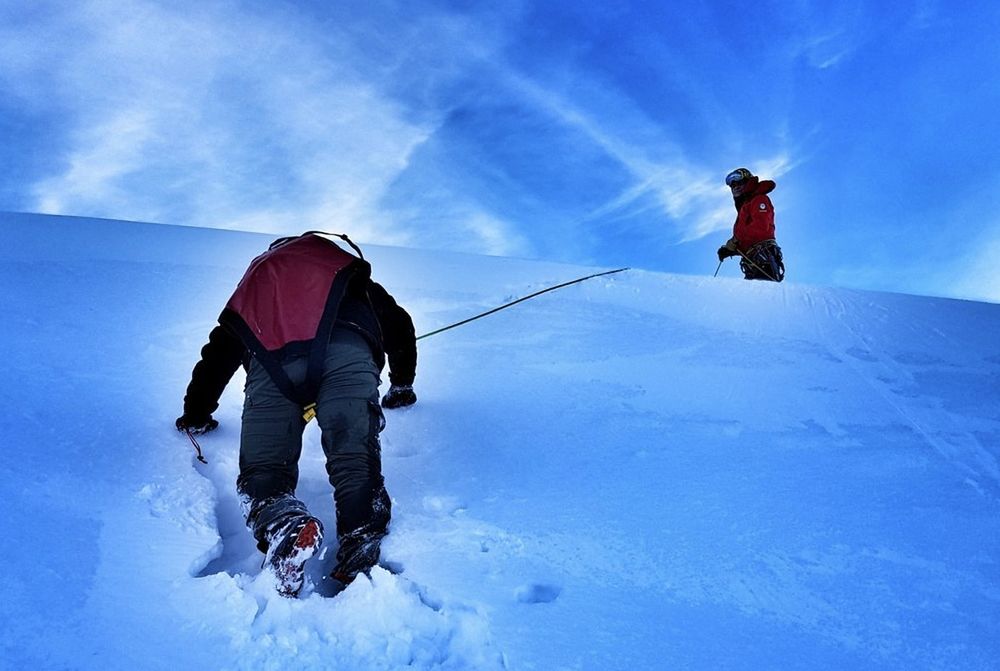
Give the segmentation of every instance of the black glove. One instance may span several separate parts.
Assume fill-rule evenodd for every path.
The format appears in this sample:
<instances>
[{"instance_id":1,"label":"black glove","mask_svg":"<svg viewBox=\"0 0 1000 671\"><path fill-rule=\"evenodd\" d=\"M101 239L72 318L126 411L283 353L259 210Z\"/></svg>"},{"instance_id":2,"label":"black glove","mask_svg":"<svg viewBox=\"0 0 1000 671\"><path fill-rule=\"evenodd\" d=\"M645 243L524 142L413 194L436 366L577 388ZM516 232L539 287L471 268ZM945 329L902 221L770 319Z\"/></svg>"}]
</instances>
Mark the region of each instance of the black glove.
<instances>
[{"instance_id":1,"label":"black glove","mask_svg":"<svg viewBox=\"0 0 1000 671\"><path fill-rule=\"evenodd\" d=\"M720 262L727 258L738 255L737 245L734 239L730 239L727 243L719 248L717 253Z\"/></svg>"},{"instance_id":2,"label":"black glove","mask_svg":"<svg viewBox=\"0 0 1000 671\"><path fill-rule=\"evenodd\" d=\"M412 405L416 402L417 398L413 390L412 385L399 385L393 384L382 399L381 403L382 407L390 409L398 408Z\"/></svg>"},{"instance_id":3,"label":"black glove","mask_svg":"<svg viewBox=\"0 0 1000 671\"><path fill-rule=\"evenodd\" d=\"M197 435L204 434L217 428L219 424L210 415L206 418L198 417L192 417L187 415L183 415L176 420L175 425L178 431L187 432Z\"/></svg>"}]
</instances>

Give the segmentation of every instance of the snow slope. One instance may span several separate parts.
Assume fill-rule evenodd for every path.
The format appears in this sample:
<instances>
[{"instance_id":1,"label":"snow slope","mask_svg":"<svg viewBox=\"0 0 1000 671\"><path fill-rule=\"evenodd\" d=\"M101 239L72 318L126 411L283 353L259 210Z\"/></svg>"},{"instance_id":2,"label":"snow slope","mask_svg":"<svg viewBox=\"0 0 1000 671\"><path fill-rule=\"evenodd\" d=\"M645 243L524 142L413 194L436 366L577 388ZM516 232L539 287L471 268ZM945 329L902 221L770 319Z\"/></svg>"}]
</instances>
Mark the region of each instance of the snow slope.
<instances>
[{"instance_id":1,"label":"snow slope","mask_svg":"<svg viewBox=\"0 0 1000 671\"><path fill-rule=\"evenodd\" d=\"M416 407L389 414L383 438L385 472L395 515L383 556L398 575L379 569L331 599L321 578L334 553L315 561L303 599L277 597L259 571L260 559L240 518L235 496L242 371L222 397L220 430L203 438L207 467L172 425L201 345L249 260L265 248L271 237L237 232L35 215L0 214L0 343L5 351L0 399L0 494L4 550L0 555L0 669L996 669L1000 664L1000 358L998 305L735 279L693 277L631 271L573 286L420 342ZM595 268L365 245L377 278L410 310L421 334ZM333 529L333 510L315 426L308 429L299 495Z\"/></svg>"}]
</instances>

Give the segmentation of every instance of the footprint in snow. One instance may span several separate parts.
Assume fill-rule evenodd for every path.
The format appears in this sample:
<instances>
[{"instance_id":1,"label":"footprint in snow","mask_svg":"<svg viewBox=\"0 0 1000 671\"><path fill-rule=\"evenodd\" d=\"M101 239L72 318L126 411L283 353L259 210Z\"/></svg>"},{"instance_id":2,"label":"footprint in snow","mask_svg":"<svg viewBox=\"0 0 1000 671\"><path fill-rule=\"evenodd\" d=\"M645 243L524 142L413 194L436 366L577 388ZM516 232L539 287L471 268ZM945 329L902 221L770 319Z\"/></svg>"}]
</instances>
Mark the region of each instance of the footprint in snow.
<instances>
[{"instance_id":1,"label":"footprint in snow","mask_svg":"<svg viewBox=\"0 0 1000 671\"><path fill-rule=\"evenodd\" d=\"M562 589L559 585L539 583L535 583L519 587L514 593L519 602L531 604L546 603L553 602L561 593Z\"/></svg>"},{"instance_id":2,"label":"footprint in snow","mask_svg":"<svg viewBox=\"0 0 1000 671\"><path fill-rule=\"evenodd\" d=\"M857 347L849 347L845 353L854 358L863 361L872 363L877 361L878 359L868 350Z\"/></svg>"},{"instance_id":3,"label":"footprint in snow","mask_svg":"<svg viewBox=\"0 0 1000 671\"><path fill-rule=\"evenodd\" d=\"M466 511L466 504L456 497L452 496L427 496L422 499L422 504L425 511L440 516L455 516Z\"/></svg>"}]
</instances>

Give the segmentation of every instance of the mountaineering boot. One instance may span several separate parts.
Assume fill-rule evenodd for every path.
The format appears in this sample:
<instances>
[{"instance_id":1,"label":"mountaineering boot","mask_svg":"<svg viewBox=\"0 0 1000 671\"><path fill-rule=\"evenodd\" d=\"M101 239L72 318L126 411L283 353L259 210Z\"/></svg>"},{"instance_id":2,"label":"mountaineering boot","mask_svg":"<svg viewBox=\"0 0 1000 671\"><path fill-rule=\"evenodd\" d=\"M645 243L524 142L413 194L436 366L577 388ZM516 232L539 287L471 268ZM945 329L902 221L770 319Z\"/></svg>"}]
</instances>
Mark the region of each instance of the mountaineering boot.
<instances>
[{"instance_id":1,"label":"mountaineering boot","mask_svg":"<svg viewBox=\"0 0 1000 671\"><path fill-rule=\"evenodd\" d=\"M369 575L371 568L379 563L381 542L386 533L382 523L366 525L349 533L341 535L339 539L340 547L336 556L337 562L330 576L344 585L348 585L360 574Z\"/></svg>"},{"instance_id":2,"label":"mountaineering boot","mask_svg":"<svg viewBox=\"0 0 1000 671\"><path fill-rule=\"evenodd\" d=\"M291 520L272 533L264 565L276 578L278 592L283 596L296 597L304 584L304 565L316 552L322 544L323 530L321 522L313 517L307 516Z\"/></svg>"}]
</instances>

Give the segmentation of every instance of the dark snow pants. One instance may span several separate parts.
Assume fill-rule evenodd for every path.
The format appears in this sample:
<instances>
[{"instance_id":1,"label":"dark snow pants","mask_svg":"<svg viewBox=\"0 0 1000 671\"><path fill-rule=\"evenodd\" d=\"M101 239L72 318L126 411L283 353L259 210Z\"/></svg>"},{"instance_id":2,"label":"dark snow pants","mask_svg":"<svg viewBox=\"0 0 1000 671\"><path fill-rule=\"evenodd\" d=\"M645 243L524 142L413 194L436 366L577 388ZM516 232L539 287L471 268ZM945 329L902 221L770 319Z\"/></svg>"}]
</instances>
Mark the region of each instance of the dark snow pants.
<instances>
[{"instance_id":1,"label":"dark snow pants","mask_svg":"<svg viewBox=\"0 0 1000 671\"><path fill-rule=\"evenodd\" d=\"M381 472L379 433L385 424L378 402L379 373L367 342L354 331L338 328L333 331L325 363L325 369L315 405L329 479L334 489L339 548L337 572L351 577L377 563L380 543L387 531L391 507ZM298 481L303 432L306 425L301 407L284 396L260 364L253 362L247 375L237 487L242 499L247 523L262 549L270 542L269 533L285 523L308 514L305 505L294 496ZM304 357L288 363L285 367L293 384L305 379L306 361Z\"/></svg>"}]
</instances>

